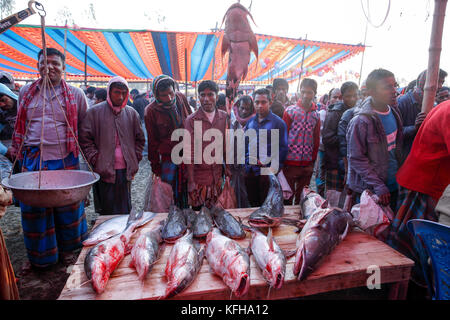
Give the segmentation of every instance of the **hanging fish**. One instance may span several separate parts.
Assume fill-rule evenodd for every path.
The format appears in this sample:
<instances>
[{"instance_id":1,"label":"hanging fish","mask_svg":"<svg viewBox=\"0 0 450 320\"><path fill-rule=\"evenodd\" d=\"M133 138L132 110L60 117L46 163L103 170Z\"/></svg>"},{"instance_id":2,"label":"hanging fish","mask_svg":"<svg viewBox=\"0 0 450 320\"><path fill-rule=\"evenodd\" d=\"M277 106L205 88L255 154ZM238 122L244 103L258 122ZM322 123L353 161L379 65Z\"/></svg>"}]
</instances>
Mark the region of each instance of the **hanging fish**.
<instances>
[{"instance_id":1,"label":"hanging fish","mask_svg":"<svg viewBox=\"0 0 450 320\"><path fill-rule=\"evenodd\" d=\"M239 3L234 3L226 12L223 19L222 24L225 22L225 27L221 50L222 59L227 51L229 54L226 85L227 98L234 101L240 81L245 79L247 75L250 58L250 52L253 51L258 60L258 47L256 37L251 28L247 16L249 16L254 21L250 12L243 6Z\"/></svg>"}]
</instances>

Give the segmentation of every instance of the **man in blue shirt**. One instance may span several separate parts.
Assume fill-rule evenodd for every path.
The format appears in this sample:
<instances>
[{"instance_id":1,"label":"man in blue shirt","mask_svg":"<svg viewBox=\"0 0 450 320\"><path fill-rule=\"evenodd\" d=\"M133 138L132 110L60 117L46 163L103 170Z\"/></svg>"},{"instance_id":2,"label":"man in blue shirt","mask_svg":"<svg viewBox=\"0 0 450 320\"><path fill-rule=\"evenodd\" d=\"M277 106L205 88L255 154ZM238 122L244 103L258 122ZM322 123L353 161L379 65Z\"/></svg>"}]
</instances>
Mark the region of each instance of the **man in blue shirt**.
<instances>
[{"instance_id":1,"label":"man in blue shirt","mask_svg":"<svg viewBox=\"0 0 450 320\"><path fill-rule=\"evenodd\" d=\"M270 91L265 88L254 91L254 102L256 113L254 117L249 120L245 127L246 137L246 184L249 202L252 207L256 207L261 206L267 195L269 184L267 173L261 168L261 164L268 167L278 173L282 166L286 158L288 150L287 139L287 128L285 123L282 119L271 112L270 108L272 101ZM256 134L256 139L252 139L249 130L253 130ZM272 138L276 139L278 137L278 141L272 141ZM253 150L256 150L256 160L254 154Z\"/></svg>"}]
</instances>

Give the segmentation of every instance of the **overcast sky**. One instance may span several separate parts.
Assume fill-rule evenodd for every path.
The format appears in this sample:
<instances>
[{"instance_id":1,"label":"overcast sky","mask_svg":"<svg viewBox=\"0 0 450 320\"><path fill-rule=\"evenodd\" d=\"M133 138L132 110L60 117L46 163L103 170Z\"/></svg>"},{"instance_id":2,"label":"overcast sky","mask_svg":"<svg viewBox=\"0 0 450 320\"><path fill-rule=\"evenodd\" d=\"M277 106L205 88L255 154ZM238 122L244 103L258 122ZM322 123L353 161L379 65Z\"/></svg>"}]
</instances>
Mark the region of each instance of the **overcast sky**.
<instances>
[{"instance_id":1,"label":"overcast sky","mask_svg":"<svg viewBox=\"0 0 450 320\"><path fill-rule=\"evenodd\" d=\"M216 23L221 24L224 13L235 0L176 0L146 1L128 0L124 1L112 0L40 0L47 12L46 25L63 25L62 11L66 8L74 22L81 27L91 28L182 31L191 31L206 32L215 27ZM366 20L362 8L362 2L366 10L369 2L369 12L372 23L377 26L383 21L389 6L389 0L252 0L240 0L245 7L251 6L251 12L257 26L251 24L255 33L295 38L306 37L312 40L354 44L363 43L366 24ZM391 0L389 14L383 25L377 28L369 24L367 33L366 46L362 75L363 80L371 70L381 67L393 71L399 82L408 82L416 78L419 73L427 68L434 4L434 0ZM440 66L450 73L450 21L445 21ZM362 55L358 55L342 65L338 70L351 70L359 73ZM27 7L27 0L15 0L15 12ZM35 15L23 21L23 24L40 24L39 16ZM95 21L89 11L91 3L95 13Z\"/></svg>"}]
</instances>

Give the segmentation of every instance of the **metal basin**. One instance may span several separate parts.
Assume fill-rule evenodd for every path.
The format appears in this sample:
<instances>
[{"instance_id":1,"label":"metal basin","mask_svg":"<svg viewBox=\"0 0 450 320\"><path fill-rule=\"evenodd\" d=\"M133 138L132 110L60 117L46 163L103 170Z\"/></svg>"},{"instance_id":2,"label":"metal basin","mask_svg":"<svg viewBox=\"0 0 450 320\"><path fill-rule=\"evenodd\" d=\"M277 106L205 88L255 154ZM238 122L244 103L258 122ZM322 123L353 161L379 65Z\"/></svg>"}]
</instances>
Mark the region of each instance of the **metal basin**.
<instances>
[{"instance_id":1,"label":"metal basin","mask_svg":"<svg viewBox=\"0 0 450 320\"><path fill-rule=\"evenodd\" d=\"M46 208L67 206L78 202L85 199L89 193L91 186L99 180L100 176L96 173L88 171L76 170L51 170L49 171L41 171L41 184L39 189L39 171L27 172L11 175L11 178L4 178L1 183L4 187L9 188L17 199L27 205Z\"/></svg>"}]
</instances>

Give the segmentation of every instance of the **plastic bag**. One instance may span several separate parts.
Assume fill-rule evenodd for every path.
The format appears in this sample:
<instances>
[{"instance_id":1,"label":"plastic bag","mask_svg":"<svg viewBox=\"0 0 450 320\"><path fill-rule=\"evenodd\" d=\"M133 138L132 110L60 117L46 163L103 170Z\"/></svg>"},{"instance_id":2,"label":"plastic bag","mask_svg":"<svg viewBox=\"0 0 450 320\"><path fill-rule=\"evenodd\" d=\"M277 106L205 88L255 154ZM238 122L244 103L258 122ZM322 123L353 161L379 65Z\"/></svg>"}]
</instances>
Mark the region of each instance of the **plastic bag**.
<instances>
[{"instance_id":1,"label":"plastic bag","mask_svg":"<svg viewBox=\"0 0 450 320\"><path fill-rule=\"evenodd\" d=\"M394 214L389 206L383 206L378 203L378 197L367 189L361 194L360 203L353 206L351 210L351 213L355 221L360 228L369 234L374 236L380 240L385 241L387 236L388 228L394 217Z\"/></svg>"},{"instance_id":2,"label":"plastic bag","mask_svg":"<svg viewBox=\"0 0 450 320\"><path fill-rule=\"evenodd\" d=\"M225 183L222 191L217 200L217 205L222 207L224 209L230 209L237 208L237 204L236 195L233 187L231 186L230 182L230 178L227 176L225 180Z\"/></svg>"},{"instance_id":3,"label":"plastic bag","mask_svg":"<svg viewBox=\"0 0 450 320\"><path fill-rule=\"evenodd\" d=\"M144 200L144 211L148 211L158 213L165 213L169 211L170 205L174 204L173 191L171 185L161 180L159 176L154 175L149 177L149 179L147 183Z\"/></svg>"},{"instance_id":4,"label":"plastic bag","mask_svg":"<svg viewBox=\"0 0 450 320\"><path fill-rule=\"evenodd\" d=\"M281 186L283 194L283 198L286 200L290 199L293 194L293 192L282 170L281 169L277 176L279 182Z\"/></svg>"}]
</instances>

